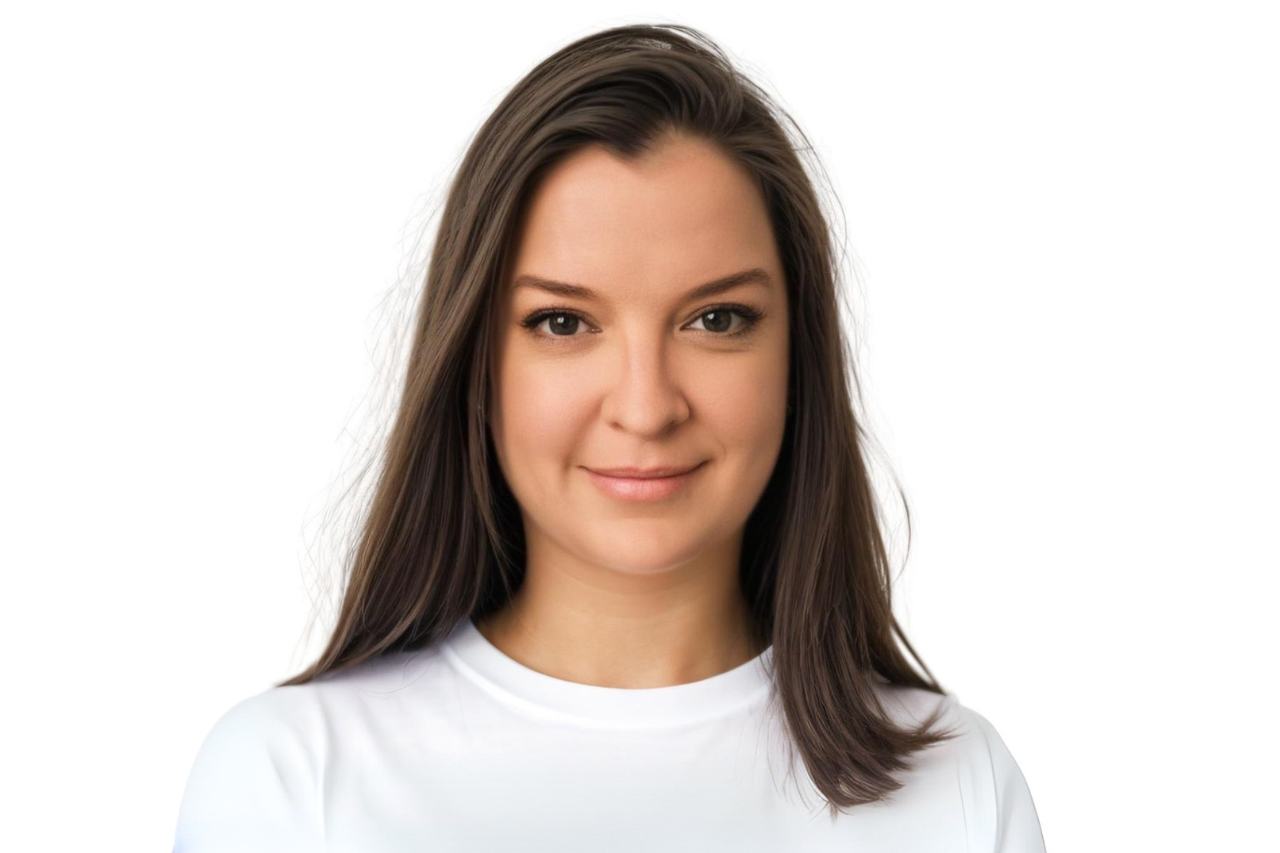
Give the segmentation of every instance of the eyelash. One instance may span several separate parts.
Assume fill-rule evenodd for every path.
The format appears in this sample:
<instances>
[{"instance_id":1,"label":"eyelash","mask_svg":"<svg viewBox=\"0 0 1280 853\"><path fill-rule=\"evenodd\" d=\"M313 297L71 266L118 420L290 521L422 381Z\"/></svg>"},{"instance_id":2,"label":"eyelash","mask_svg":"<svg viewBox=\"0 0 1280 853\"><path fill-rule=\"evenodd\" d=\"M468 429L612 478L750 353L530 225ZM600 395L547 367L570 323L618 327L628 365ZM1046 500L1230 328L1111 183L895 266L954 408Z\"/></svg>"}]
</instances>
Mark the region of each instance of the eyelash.
<instances>
[{"instance_id":1,"label":"eyelash","mask_svg":"<svg viewBox=\"0 0 1280 853\"><path fill-rule=\"evenodd\" d=\"M735 332L722 333L706 332L712 336L729 339L744 336L753 331L760 320L764 316L763 312L741 304L724 304L707 307L694 318L695 321L710 313L727 311L738 314L745 321L742 328ZM527 329L535 338L568 341L579 335L544 335L535 330L547 318L563 315L574 317L585 324L585 318L577 312L566 308L549 308L536 311L521 321L521 326Z\"/></svg>"}]
</instances>

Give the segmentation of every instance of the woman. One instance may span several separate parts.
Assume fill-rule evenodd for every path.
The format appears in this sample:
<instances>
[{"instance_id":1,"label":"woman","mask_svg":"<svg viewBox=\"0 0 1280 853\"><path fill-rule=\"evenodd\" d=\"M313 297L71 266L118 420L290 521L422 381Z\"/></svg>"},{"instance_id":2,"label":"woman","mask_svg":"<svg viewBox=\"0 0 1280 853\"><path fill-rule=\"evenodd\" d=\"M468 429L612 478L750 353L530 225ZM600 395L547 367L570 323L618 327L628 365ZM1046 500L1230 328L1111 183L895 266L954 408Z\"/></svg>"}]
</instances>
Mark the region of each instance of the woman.
<instances>
[{"instance_id":1,"label":"woman","mask_svg":"<svg viewBox=\"0 0 1280 853\"><path fill-rule=\"evenodd\" d=\"M838 319L837 269L827 224L798 152L808 148L802 133L699 32L680 26L626 26L585 37L549 57L515 86L474 138L450 190L423 291L400 407L329 645L306 671L232 707L207 735L187 783L174 849L181 853L221 850L687 850L1040 851L1044 845L1026 781L988 721L948 696L918 659L892 614L887 560L846 376L852 365Z\"/></svg>"}]
</instances>

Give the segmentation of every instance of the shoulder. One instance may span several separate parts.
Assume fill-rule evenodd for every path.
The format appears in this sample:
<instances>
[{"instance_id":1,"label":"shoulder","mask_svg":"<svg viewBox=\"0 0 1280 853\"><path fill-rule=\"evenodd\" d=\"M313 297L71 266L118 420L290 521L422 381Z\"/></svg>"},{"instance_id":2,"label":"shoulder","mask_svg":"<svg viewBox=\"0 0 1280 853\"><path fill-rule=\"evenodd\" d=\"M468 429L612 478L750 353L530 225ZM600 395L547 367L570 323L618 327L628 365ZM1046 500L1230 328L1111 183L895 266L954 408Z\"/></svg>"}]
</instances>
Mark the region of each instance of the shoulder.
<instances>
[{"instance_id":1,"label":"shoulder","mask_svg":"<svg viewBox=\"0 0 1280 853\"><path fill-rule=\"evenodd\" d=\"M931 718L936 719L931 731L949 732L952 736L929 749L930 760L978 768L989 767L992 761L1009 753L995 728L987 718L972 708L961 703L954 694L946 693L941 694L919 688L896 685L876 684L877 694L892 720L900 726L918 727Z\"/></svg>"},{"instance_id":2,"label":"shoulder","mask_svg":"<svg viewBox=\"0 0 1280 853\"><path fill-rule=\"evenodd\" d=\"M237 700L220 714L207 733L200 750L202 757L221 763L234 759L268 756L281 768L287 768L300 779L318 771L314 753L323 749L335 726L347 718L360 715L360 708L378 697L394 694L413 680L416 671L411 666L418 656L407 653L395 653L366 661L357 666L324 674L305 684L273 687Z\"/></svg>"},{"instance_id":3,"label":"shoulder","mask_svg":"<svg viewBox=\"0 0 1280 853\"><path fill-rule=\"evenodd\" d=\"M412 707L411 685L422 684L435 659L434 650L423 652L398 652L374 658L348 669L327 673L305 684L273 687L234 701L220 713L205 734L189 771L179 811L174 853L201 853L217 851L286 851L315 849L323 839L326 778L335 754L360 737L360 732L397 709Z\"/></svg>"},{"instance_id":4,"label":"shoulder","mask_svg":"<svg viewBox=\"0 0 1280 853\"><path fill-rule=\"evenodd\" d=\"M239 700L222 712L204 736L189 770L180 805L174 847L175 853L194 853L232 849L248 851L304 849L311 841L315 820L316 751L312 747L316 690L301 686L275 687Z\"/></svg>"},{"instance_id":5,"label":"shoulder","mask_svg":"<svg viewBox=\"0 0 1280 853\"><path fill-rule=\"evenodd\" d=\"M293 755L302 759L300 752L315 727L319 703L317 684L271 688L237 700L221 712L206 734L200 749L202 756L211 759L238 758L265 752L277 758Z\"/></svg>"},{"instance_id":6,"label":"shoulder","mask_svg":"<svg viewBox=\"0 0 1280 853\"><path fill-rule=\"evenodd\" d=\"M922 769L945 769L950 772L963 773L967 778L977 779L992 768L994 739L999 739L989 721L976 711L960 703L954 694L941 694L919 688L896 685L877 685L877 693L888 715L901 728L918 728L933 719L930 731L947 735L946 739L911 757L915 765Z\"/></svg>"},{"instance_id":7,"label":"shoulder","mask_svg":"<svg viewBox=\"0 0 1280 853\"><path fill-rule=\"evenodd\" d=\"M1042 853L1044 845L1036 810L1027 781L1002 736L986 716L961 702L952 694L940 694L917 688L883 685L877 686L886 710L899 725L917 727L936 714L934 731L948 732L953 736L911 756L913 780L941 791L954 791L957 808L963 809L964 821L972 835L970 842L974 849L1004 853Z\"/></svg>"},{"instance_id":8,"label":"shoulder","mask_svg":"<svg viewBox=\"0 0 1280 853\"><path fill-rule=\"evenodd\" d=\"M361 702L394 688L407 657L394 655L371 660L345 671L331 673L304 684L272 687L238 699L222 710L205 733L188 772L178 816L173 853L201 853L217 851L284 851L315 849L323 833L323 797L326 768L336 737L341 738L349 720L362 717Z\"/></svg>"}]
</instances>

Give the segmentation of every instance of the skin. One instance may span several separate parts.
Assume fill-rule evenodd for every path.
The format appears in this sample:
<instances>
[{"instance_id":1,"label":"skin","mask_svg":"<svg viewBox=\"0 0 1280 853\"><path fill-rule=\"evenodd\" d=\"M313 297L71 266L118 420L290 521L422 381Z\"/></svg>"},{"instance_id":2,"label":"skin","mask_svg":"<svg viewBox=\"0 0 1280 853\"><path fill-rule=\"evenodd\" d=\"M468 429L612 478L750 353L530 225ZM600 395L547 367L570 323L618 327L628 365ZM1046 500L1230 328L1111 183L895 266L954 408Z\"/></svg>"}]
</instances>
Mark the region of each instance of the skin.
<instances>
[{"instance_id":1,"label":"skin","mask_svg":"<svg viewBox=\"0 0 1280 853\"><path fill-rule=\"evenodd\" d=\"M747 604L738 587L738 570L744 527L776 464L784 431L788 374L788 306L782 268L763 200L745 171L708 142L690 136L671 136L641 159L630 163L597 146L580 149L548 173L530 200L494 320L489 424L501 469L521 507L527 546L526 580L512 602L476 626L504 654L539 672L577 683L626 688L662 687L704 679L747 662L762 651L749 640ZM583 467L690 465L707 461L679 493L657 502L625 502L601 492ZM753 267L764 270L770 279L691 301L687 294L699 284ZM515 283L526 274L589 287L596 298L569 298ZM730 303L760 312L754 327L743 314L718 312ZM546 309L556 309L527 329L521 320Z\"/></svg>"}]
</instances>

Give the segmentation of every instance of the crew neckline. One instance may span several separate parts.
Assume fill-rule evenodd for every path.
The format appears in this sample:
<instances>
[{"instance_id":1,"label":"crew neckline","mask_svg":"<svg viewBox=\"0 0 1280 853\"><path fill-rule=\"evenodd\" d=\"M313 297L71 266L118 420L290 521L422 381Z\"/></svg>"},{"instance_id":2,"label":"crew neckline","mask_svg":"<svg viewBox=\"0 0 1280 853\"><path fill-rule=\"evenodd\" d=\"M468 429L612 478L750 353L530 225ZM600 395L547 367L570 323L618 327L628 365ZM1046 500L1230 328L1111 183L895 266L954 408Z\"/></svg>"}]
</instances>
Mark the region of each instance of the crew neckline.
<instances>
[{"instance_id":1,"label":"crew neckline","mask_svg":"<svg viewBox=\"0 0 1280 853\"><path fill-rule=\"evenodd\" d=\"M617 688L574 682L539 672L506 655L485 637L468 616L460 619L443 643L444 653L457 669L496 698L526 714L594 727L645 728L693 723L720 717L764 700L769 694L772 645L750 660L731 669L694 682L651 688Z\"/></svg>"}]
</instances>

